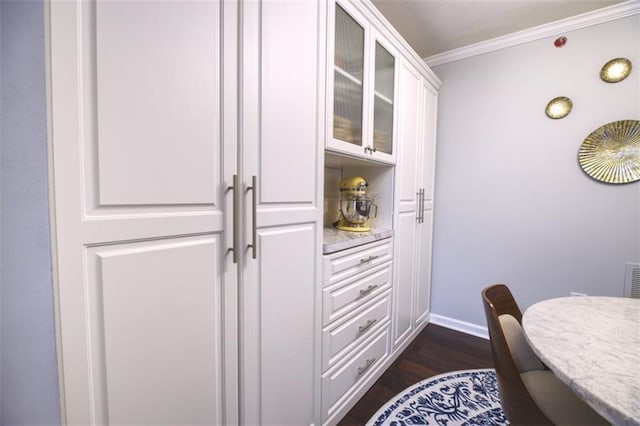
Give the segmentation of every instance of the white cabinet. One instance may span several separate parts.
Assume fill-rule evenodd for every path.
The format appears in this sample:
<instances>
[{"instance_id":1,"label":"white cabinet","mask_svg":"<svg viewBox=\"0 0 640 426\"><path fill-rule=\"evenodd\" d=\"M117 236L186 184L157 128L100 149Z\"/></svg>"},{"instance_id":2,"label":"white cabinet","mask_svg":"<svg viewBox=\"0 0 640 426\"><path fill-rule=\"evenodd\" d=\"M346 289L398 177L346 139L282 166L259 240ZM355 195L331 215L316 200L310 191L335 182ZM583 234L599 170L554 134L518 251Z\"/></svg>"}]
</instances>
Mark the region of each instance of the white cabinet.
<instances>
[{"instance_id":1,"label":"white cabinet","mask_svg":"<svg viewBox=\"0 0 640 426\"><path fill-rule=\"evenodd\" d=\"M50 3L50 134L53 177L52 206L56 266L58 346L63 424L316 424L320 417L320 346L321 252L322 186L318 179L323 147L325 69L325 2L284 2L123 2L80 0ZM300 74L290 79L291 69Z\"/></svg>"},{"instance_id":2,"label":"white cabinet","mask_svg":"<svg viewBox=\"0 0 640 426\"><path fill-rule=\"evenodd\" d=\"M334 424L349 410L381 373L390 354L391 347L390 336L392 265L393 241L388 238L324 256L323 320L322 343L322 422L326 424Z\"/></svg>"},{"instance_id":3,"label":"white cabinet","mask_svg":"<svg viewBox=\"0 0 640 426\"><path fill-rule=\"evenodd\" d=\"M430 296L431 267L432 227L434 156L437 91L411 63L401 61L399 75L399 85L400 113L398 118L399 150L399 157L396 169L396 250L394 259L397 265L394 281L393 333L394 350L400 347L428 320Z\"/></svg>"},{"instance_id":4,"label":"white cabinet","mask_svg":"<svg viewBox=\"0 0 640 426\"><path fill-rule=\"evenodd\" d=\"M318 50L324 45L325 0L293 2L269 1L247 1L242 4L242 100L241 121L242 147L240 158L244 187L240 190L246 206L242 220L244 262L241 266L240 296L240 390L241 424L307 425L318 423L320 388L318 362L320 325L317 320L316 309L320 302L321 281L322 183L319 179L324 135L323 130L325 53Z\"/></svg>"},{"instance_id":5,"label":"white cabinet","mask_svg":"<svg viewBox=\"0 0 640 426\"><path fill-rule=\"evenodd\" d=\"M336 220L330 213L337 210L337 182L344 176L363 176L377 192L376 203L382 207L383 218L374 220L391 230L392 238L373 242L325 256L322 301L322 423L336 425L429 321L430 302L434 157L437 91L441 82L392 28L369 0L331 0L328 9L327 136L325 162L325 206L329 209L325 225Z\"/></svg>"},{"instance_id":6,"label":"white cabinet","mask_svg":"<svg viewBox=\"0 0 640 426\"><path fill-rule=\"evenodd\" d=\"M329 62L332 66L328 74L328 100L327 104L329 120L327 143L327 150L392 164L395 160L395 138L396 60L397 54L393 47L356 7L347 1L334 3L330 1L329 14Z\"/></svg>"}]
</instances>

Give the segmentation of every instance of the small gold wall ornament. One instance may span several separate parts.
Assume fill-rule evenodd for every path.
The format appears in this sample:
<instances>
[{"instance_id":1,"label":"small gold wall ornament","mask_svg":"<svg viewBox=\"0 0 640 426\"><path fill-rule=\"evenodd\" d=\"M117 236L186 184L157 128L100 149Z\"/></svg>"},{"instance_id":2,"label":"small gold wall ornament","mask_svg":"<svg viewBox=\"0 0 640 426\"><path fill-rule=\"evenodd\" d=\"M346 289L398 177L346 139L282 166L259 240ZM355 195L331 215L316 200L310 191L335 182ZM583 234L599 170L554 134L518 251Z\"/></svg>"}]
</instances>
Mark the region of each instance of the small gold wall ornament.
<instances>
[{"instance_id":1,"label":"small gold wall ornament","mask_svg":"<svg viewBox=\"0 0 640 426\"><path fill-rule=\"evenodd\" d=\"M559 119L563 118L569 114L572 109L572 102L570 98L562 96L553 99L548 103L545 109L545 112L548 117L554 119Z\"/></svg>"},{"instance_id":2,"label":"small gold wall ornament","mask_svg":"<svg viewBox=\"0 0 640 426\"><path fill-rule=\"evenodd\" d=\"M626 58L616 58L607 62L602 68L600 72L600 76L603 81L610 83L615 83L619 82L623 80L631 73L632 69L632 64L630 60Z\"/></svg>"},{"instance_id":3,"label":"small gold wall ornament","mask_svg":"<svg viewBox=\"0 0 640 426\"><path fill-rule=\"evenodd\" d=\"M578 161L583 170L591 177L602 182L614 184L622 184L634 182L640 180L640 120L622 120L608 123L594 130L584 141L578 151Z\"/></svg>"}]
</instances>

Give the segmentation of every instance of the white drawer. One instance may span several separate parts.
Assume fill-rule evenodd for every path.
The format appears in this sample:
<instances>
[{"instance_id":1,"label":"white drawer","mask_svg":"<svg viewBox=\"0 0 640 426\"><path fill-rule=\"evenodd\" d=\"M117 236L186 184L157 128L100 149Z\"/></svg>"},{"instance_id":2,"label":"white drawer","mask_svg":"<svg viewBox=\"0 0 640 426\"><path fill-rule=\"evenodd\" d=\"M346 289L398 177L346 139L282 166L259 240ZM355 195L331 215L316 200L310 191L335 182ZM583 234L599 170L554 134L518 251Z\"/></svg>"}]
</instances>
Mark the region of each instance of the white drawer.
<instances>
[{"instance_id":1,"label":"white drawer","mask_svg":"<svg viewBox=\"0 0 640 426\"><path fill-rule=\"evenodd\" d=\"M391 285L391 263L387 263L350 278L331 287L327 287L323 289L323 326L327 326L331 322L341 317L387 290Z\"/></svg>"},{"instance_id":2,"label":"white drawer","mask_svg":"<svg viewBox=\"0 0 640 426\"><path fill-rule=\"evenodd\" d=\"M333 284L348 277L372 268L392 259L393 253L393 238L387 238L385 239L324 256L324 266L323 277L325 286Z\"/></svg>"},{"instance_id":3,"label":"white drawer","mask_svg":"<svg viewBox=\"0 0 640 426\"><path fill-rule=\"evenodd\" d=\"M360 309L346 316L342 319L333 323L322 331L322 370L325 371L332 366L362 341L381 328L385 326L390 317L390 290L386 294L368 303Z\"/></svg>"},{"instance_id":4,"label":"white drawer","mask_svg":"<svg viewBox=\"0 0 640 426\"><path fill-rule=\"evenodd\" d=\"M332 413L342 405L349 397L356 385L365 381L383 364L389 353L389 326L386 326L377 334L362 344L362 348L353 355L322 376L322 412L323 422L330 417Z\"/></svg>"}]
</instances>

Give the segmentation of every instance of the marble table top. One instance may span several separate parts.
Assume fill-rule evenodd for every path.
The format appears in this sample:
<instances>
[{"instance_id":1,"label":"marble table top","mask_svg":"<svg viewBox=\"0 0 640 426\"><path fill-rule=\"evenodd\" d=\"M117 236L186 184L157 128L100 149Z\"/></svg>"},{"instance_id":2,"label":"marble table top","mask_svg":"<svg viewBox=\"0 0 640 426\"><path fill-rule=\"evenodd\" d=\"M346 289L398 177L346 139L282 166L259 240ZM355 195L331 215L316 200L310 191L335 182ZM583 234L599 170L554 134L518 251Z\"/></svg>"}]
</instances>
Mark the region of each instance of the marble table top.
<instances>
[{"instance_id":1,"label":"marble table top","mask_svg":"<svg viewBox=\"0 0 640 426\"><path fill-rule=\"evenodd\" d=\"M574 296L546 300L530 307L525 311L522 322L526 338L534 351L553 373L602 416L615 425L640 425L640 300L618 297Z\"/></svg>"},{"instance_id":2,"label":"marble table top","mask_svg":"<svg viewBox=\"0 0 640 426\"><path fill-rule=\"evenodd\" d=\"M391 237L393 234L393 229L379 229L373 228L369 231L363 232L352 232L340 230L333 227L324 227L323 244L323 254L328 254L353 247Z\"/></svg>"}]
</instances>

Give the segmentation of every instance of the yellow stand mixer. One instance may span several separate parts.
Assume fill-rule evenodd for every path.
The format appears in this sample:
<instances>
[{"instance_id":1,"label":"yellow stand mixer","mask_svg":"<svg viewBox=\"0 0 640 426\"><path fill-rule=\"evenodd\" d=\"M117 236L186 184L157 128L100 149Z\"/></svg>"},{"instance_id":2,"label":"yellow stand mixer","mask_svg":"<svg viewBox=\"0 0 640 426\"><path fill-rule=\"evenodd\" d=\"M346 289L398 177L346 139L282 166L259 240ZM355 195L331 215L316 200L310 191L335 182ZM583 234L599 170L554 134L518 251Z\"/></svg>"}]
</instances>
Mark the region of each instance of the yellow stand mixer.
<instances>
[{"instance_id":1,"label":"yellow stand mixer","mask_svg":"<svg viewBox=\"0 0 640 426\"><path fill-rule=\"evenodd\" d=\"M341 196L340 199L340 219L334 224L337 229L355 232L365 232L371 229L366 223L370 216L371 208L375 206L375 213L372 217L376 217L377 213L377 207L371 198L367 196L367 182L361 177L352 177L341 180L339 188Z\"/></svg>"}]
</instances>

